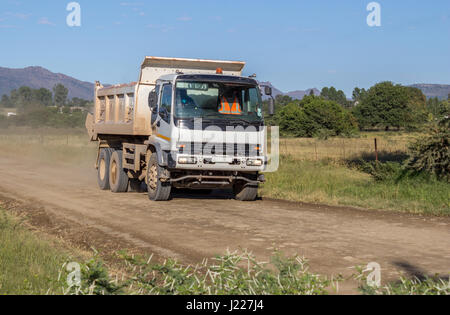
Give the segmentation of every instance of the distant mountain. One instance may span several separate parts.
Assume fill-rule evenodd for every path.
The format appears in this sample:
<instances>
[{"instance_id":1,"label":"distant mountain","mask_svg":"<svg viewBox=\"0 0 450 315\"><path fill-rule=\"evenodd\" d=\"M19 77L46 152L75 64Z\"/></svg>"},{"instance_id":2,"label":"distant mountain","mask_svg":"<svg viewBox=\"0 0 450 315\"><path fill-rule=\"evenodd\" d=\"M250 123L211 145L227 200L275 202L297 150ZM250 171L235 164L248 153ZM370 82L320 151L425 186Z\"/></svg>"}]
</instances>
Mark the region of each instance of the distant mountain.
<instances>
[{"instance_id":1,"label":"distant mountain","mask_svg":"<svg viewBox=\"0 0 450 315\"><path fill-rule=\"evenodd\" d=\"M314 89L308 89L304 91L300 90L289 92L285 94L287 95L294 99L298 99L300 100L304 98L304 96L306 96L310 95L311 91L313 91L314 95L318 96L322 93L316 88L312 88Z\"/></svg>"},{"instance_id":2,"label":"distant mountain","mask_svg":"<svg viewBox=\"0 0 450 315\"><path fill-rule=\"evenodd\" d=\"M13 69L0 67L0 97L4 94L9 94L13 89L17 89L23 86L28 86L35 89L40 88L45 88L52 90L54 85L60 83L67 87L69 91L69 98L77 97L88 100L93 100L94 83L81 81L69 76L59 73L54 73L44 68L37 66L20 69ZM435 97L442 99L446 99L450 93L450 85L434 84L415 84L410 86L420 89L428 98ZM320 95L320 91L316 88L303 90L298 90L285 93L278 89L270 82L259 82L261 86L267 85L272 87L274 98L278 95L287 95L295 99L302 99L305 95L309 95L312 89L315 95ZM268 99L265 95L263 99Z\"/></svg>"},{"instance_id":3,"label":"distant mountain","mask_svg":"<svg viewBox=\"0 0 450 315\"><path fill-rule=\"evenodd\" d=\"M279 95L286 95L292 97L290 98L301 100L305 96L309 95L311 91L314 91L314 95L318 96L319 94L320 96L320 91L316 88L304 90L298 90L286 93L284 93L280 90L275 87L271 82L260 82L258 83L262 86L268 86L272 87L272 91L273 97L275 97ZM268 98L264 94L263 99L265 100Z\"/></svg>"},{"instance_id":4,"label":"distant mountain","mask_svg":"<svg viewBox=\"0 0 450 315\"><path fill-rule=\"evenodd\" d=\"M413 87L420 89L427 97L428 98L432 98L437 97L440 99L447 99L450 93L450 85L432 84L415 84L410 86Z\"/></svg>"},{"instance_id":5,"label":"distant mountain","mask_svg":"<svg viewBox=\"0 0 450 315\"><path fill-rule=\"evenodd\" d=\"M260 86L270 86L272 89L272 96L275 97L279 95L284 95L284 93L278 89L270 82L266 81L267 82L259 82ZM262 90L263 95L263 99L267 99L268 97L264 95L264 90Z\"/></svg>"},{"instance_id":6,"label":"distant mountain","mask_svg":"<svg viewBox=\"0 0 450 315\"><path fill-rule=\"evenodd\" d=\"M68 97L71 98L76 97L92 101L94 92L94 84L89 82L84 82L60 73L54 73L42 67L29 67L21 69L0 68L0 97L4 94L9 94L12 90L20 88L22 86L28 86L35 89L40 88L46 88L50 90L57 84L60 83L64 85L69 91Z\"/></svg>"}]
</instances>

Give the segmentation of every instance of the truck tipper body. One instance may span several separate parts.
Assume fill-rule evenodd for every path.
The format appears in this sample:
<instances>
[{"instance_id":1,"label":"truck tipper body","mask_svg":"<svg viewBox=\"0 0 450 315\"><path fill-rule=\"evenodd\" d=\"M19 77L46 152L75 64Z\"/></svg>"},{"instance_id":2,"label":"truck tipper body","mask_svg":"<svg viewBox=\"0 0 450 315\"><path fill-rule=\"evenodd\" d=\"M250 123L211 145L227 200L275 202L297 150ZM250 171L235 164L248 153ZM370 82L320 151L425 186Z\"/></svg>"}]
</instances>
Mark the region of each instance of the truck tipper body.
<instances>
[{"instance_id":1,"label":"truck tipper body","mask_svg":"<svg viewBox=\"0 0 450 315\"><path fill-rule=\"evenodd\" d=\"M105 87L96 81L93 113L88 115L86 125L91 141L98 141L98 152L96 166L98 173L98 183L101 189L118 193L133 190L148 190L149 198L155 201L169 200L173 188L203 189L232 188L236 199L245 201L256 200L258 184L264 181L263 173L267 163L267 142L262 107L261 91L257 81L252 78L241 76L245 62L153 57L146 57L142 64L138 81L132 83ZM265 93L271 96L271 88L265 88Z\"/></svg>"}]
</instances>

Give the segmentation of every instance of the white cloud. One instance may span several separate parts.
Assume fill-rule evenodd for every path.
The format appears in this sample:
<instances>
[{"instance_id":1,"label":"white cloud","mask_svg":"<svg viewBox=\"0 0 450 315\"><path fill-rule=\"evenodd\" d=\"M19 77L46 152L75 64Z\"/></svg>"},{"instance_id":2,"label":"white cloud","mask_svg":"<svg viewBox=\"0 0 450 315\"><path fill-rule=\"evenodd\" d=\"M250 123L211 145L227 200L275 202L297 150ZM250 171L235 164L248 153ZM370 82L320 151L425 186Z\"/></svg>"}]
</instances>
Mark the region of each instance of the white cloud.
<instances>
[{"instance_id":1,"label":"white cloud","mask_svg":"<svg viewBox=\"0 0 450 315\"><path fill-rule=\"evenodd\" d=\"M164 25L150 24L146 27L156 30L158 30L165 33L166 32L170 31L174 29L174 27L163 24Z\"/></svg>"},{"instance_id":2,"label":"white cloud","mask_svg":"<svg viewBox=\"0 0 450 315\"><path fill-rule=\"evenodd\" d=\"M49 18L43 17L38 20L38 24L43 25L47 25L54 26L56 25L47 19Z\"/></svg>"},{"instance_id":3,"label":"white cloud","mask_svg":"<svg viewBox=\"0 0 450 315\"><path fill-rule=\"evenodd\" d=\"M22 20L26 19L32 15L33 14L27 13L20 13L6 12L5 15L13 17L18 19L22 19Z\"/></svg>"},{"instance_id":4,"label":"white cloud","mask_svg":"<svg viewBox=\"0 0 450 315\"><path fill-rule=\"evenodd\" d=\"M180 17L177 19L178 21L187 22L192 20L192 17L187 16L184 16Z\"/></svg>"},{"instance_id":5,"label":"white cloud","mask_svg":"<svg viewBox=\"0 0 450 315\"><path fill-rule=\"evenodd\" d=\"M141 6L144 4L141 2L121 2L120 5L123 6L127 6L132 7Z\"/></svg>"},{"instance_id":6,"label":"white cloud","mask_svg":"<svg viewBox=\"0 0 450 315\"><path fill-rule=\"evenodd\" d=\"M0 23L0 29L6 29L17 28L17 26L13 25L1 25Z\"/></svg>"}]
</instances>

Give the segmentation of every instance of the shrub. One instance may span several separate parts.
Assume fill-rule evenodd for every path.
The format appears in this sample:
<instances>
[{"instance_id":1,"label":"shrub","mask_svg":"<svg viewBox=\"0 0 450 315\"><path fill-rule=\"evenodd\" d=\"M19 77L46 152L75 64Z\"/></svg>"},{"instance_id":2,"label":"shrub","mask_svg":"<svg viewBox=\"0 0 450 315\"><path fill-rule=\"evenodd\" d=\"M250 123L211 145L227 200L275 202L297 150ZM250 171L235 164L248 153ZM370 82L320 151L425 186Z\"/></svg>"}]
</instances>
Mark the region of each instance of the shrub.
<instances>
[{"instance_id":1,"label":"shrub","mask_svg":"<svg viewBox=\"0 0 450 315\"><path fill-rule=\"evenodd\" d=\"M258 262L252 255L246 252L239 254L235 252L216 257L210 264L206 259L202 264L195 266L185 266L172 259L168 259L162 264L152 264L148 261L131 257L125 257L131 269L139 271L132 281L140 288L140 293L180 295L289 295L306 295L327 294L327 288L341 279L332 280L309 272L306 260L296 257L286 258L277 253L272 260L272 264Z\"/></svg>"},{"instance_id":2,"label":"shrub","mask_svg":"<svg viewBox=\"0 0 450 315\"><path fill-rule=\"evenodd\" d=\"M450 182L450 148L449 144L450 140L450 120L448 116L443 119L435 126L431 127L427 135L417 140L409 147L410 155L409 159L405 162L405 169L415 173L419 173L426 172L435 176L440 179L445 180Z\"/></svg>"},{"instance_id":3,"label":"shrub","mask_svg":"<svg viewBox=\"0 0 450 315\"><path fill-rule=\"evenodd\" d=\"M280 127L282 134L300 137L311 137L316 136L324 138L337 135L347 135L354 134L357 130L357 124L355 118L347 111L338 104L332 101L325 100L321 98L312 96L308 96L298 103L291 103L282 108L277 115L276 120Z\"/></svg>"},{"instance_id":4,"label":"shrub","mask_svg":"<svg viewBox=\"0 0 450 315\"><path fill-rule=\"evenodd\" d=\"M450 295L450 280L441 278L437 275L435 277L425 276L420 278L416 277L408 278L404 276L401 276L399 281L380 286L381 287L371 286L367 285L367 276L361 267L357 266L356 268L357 272L354 277L359 283L359 291L365 295Z\"/></svg>"},{"instance_id":5,"label":"shrub","mask_svg":"<svg viewBox=\"0 0 450 315\"><path fill-rule=\"evenodd\" d=\"M359 163L358 169L373 176L374 179L378 181L395 180L399 179L402 174L402 167L401 163L393 162L388 162L382 163L374 161L368 161L368 162L361 160Z\"/></svg>"}]
</instances>

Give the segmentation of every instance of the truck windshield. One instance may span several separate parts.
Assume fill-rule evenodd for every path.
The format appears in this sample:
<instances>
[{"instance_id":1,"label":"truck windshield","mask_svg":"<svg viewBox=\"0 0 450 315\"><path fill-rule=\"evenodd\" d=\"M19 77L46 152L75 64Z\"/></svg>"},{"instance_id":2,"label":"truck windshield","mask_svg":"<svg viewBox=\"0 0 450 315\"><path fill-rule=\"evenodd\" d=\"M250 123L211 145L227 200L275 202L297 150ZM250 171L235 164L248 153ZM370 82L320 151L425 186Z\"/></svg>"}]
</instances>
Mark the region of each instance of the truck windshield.
<instances>
[{"instance_id":1,"label":"truck windshield","mask_svg":"<svg viewBox=\"0 0 450 315\"><path fill-rule=\"evenodd\" d=\"M198 118L238 120L245 120L251 122L262 121L262 102L259 90L256 86L250 86L222 83L179 81L176 85L176 97L175 116L178 118Z\"/></svg>"}]
</instances>

